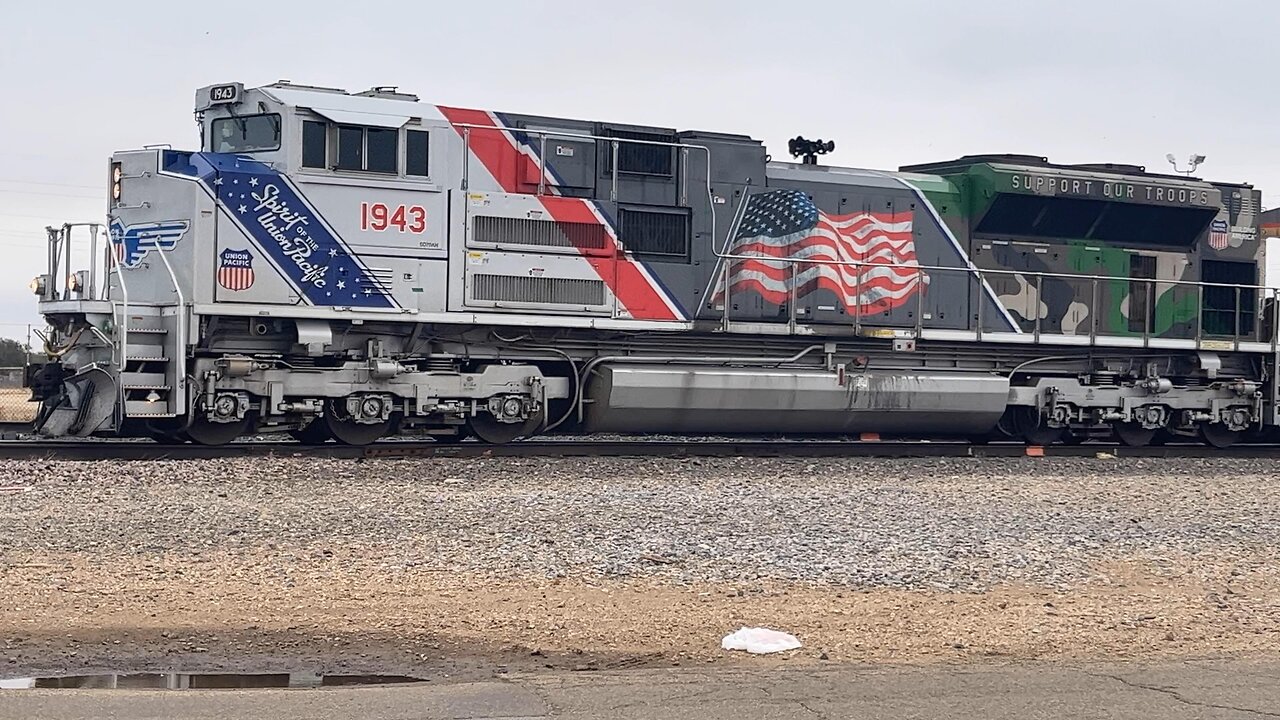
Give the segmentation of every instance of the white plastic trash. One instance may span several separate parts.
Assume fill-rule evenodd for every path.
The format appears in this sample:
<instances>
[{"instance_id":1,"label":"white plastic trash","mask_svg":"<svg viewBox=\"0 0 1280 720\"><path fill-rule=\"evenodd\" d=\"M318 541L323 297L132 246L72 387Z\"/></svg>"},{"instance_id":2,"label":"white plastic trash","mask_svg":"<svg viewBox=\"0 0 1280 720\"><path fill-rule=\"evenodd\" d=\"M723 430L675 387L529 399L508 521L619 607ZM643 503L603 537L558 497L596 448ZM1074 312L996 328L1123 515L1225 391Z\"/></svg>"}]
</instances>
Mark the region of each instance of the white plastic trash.
<instances>
[{"instance_id":1,"label":"white plastic trash","mask_svg":"<svg viewBox=\"0 0 1280 720\"><path fill-rule=\"evenodd\" d=\"M738 630L724 637L722 641L722 648L726 650L740 650L755 654L765 654L798 649L802 647L801 642L794 636L790 634L765 628L753 628L743 627Z\"/></svg>"}]
</instances>

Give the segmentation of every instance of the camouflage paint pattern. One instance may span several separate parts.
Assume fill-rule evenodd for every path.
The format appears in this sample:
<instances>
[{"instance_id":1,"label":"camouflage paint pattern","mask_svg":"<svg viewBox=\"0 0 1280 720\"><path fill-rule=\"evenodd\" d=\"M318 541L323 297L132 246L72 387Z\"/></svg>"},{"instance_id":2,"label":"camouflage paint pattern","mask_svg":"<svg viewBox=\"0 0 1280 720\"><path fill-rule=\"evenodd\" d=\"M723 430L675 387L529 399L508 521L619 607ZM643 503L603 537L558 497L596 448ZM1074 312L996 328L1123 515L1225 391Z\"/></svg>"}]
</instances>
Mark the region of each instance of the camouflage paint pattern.
<instances>
[{"instance_id":1,"label":"camouflage paint pattern","mask_svg":"<svg viewBox=\"0 0 1280 720\"><path fill-rule=\"evenodd\" d=\"M947 177L958 196L945 192L927 193L948 224L958 236L970 238L970 254L999 297L1024 331L1050 333L1195 338L1199 321L1200 293L1195 286L1176 283L1201 281L1203 263L1219 261L1253 264L1236 268L1252 277L1242 284L1260 284L1264 250L1259 231L1260 193L1249 186L1211 183L1182 177L1153 174L1127 166L1059 166L1038 158L1015 156L987 156L903 169ZM1057 211L1068 226L1094 212L1099 219L1086 231L1021 233L1011 222L1000 228L999 213L1008 208L1040 207L1040 218ZM1097 238L1088 236L1110 215L1151 218L1149 226L1163 220L1178 239L1165 242L1167 236ZM1138 265L1152 281L1135 283L1129 275ZM1253 302L1245 292L1241 297L1242 312L1251 311ZM1246 337L1255 331L1246 316L1243 331ZM1061 275L1101 276L1102 280L1065 277Z\"/></svg>"}]
</instances>

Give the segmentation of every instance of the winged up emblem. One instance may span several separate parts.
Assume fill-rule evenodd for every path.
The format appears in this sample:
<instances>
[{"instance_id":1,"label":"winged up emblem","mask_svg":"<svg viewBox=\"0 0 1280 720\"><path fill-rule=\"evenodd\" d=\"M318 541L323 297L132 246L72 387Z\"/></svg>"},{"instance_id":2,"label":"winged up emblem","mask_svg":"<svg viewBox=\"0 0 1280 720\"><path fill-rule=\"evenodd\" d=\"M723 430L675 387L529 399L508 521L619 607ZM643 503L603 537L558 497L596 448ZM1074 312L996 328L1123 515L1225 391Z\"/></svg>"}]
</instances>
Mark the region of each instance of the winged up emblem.
<instances>
[{"instance_id":1,"label":"winged up emblem","mask_svg":"<svg viewBox=\"0 0 1280 720\"><path fill-rule=\"evenodd\" d=\"M114 219L109 228L115 260L124 267L136 267L152 249L163 251L171 250L186 233L189 227L188 220L179 220L143 223L126 226Z\"/></svg>"}]
</instances>

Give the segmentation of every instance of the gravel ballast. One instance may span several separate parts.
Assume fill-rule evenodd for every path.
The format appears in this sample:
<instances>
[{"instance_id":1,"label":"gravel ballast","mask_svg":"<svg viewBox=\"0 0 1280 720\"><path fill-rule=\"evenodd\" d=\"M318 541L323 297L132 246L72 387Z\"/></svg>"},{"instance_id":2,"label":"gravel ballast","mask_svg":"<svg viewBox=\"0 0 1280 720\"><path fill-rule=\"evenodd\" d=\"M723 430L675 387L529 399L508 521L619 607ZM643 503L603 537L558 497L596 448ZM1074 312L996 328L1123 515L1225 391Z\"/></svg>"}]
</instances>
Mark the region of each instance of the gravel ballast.
<instances>
[{"instance_id":1,"label":"gravel ballast","mask_svg":"<svg viewBox=\"0 0 1280 720\"><path fill-rule=\"evenodd\" d=\"M974 591L1013 581L1062 586L1089 578L1098 563L1121 557L1157 562L1169 555L1211 555L1217 562L1262 563L1280 544L1280 498L1270 460L989 459L845 460L739 459L415 459L355 461L284 457L203 461L127 462L3 462L0 470L30 491L0 494L0 558L26 559L39 553L191 557L213 552L354 553L383 567L512 577L625 579L651 577L678 583L778 580L847 586Z\"/></svg>"},{"instance_id":2,"label":"gravel ballast","mask_svg":"<svg viewBox=\"0 0 1280 720\"><path fill-rule=\"evenodd\" d=\"M527 673L684 666L1032 662L1068 663L1273 657L1280 649L1280 495L1269 460L1061 458L887 460L536 458L325 460L298 456L210 461L0 463L9 478L0 503L0 678L114 672L297 672L408 675L446 682ZM764 657L722 650L721 638L742 627L768 627L796 635L803 648Z\"/></svg>"}]
</instances>

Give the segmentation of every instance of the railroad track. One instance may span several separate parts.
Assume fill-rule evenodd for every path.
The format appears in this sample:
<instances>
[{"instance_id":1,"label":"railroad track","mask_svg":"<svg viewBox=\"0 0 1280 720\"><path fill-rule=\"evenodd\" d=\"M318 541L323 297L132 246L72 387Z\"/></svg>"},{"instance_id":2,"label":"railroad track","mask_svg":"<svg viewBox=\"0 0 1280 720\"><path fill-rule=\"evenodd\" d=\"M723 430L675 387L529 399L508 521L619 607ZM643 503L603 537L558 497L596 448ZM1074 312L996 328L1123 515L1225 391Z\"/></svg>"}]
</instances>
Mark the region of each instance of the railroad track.
<instances>
[{"instance_id":1,"label":"railroad track","mask_svg":"<svg viewBox=\"0 0 1280 720\"><path fill-rule=\"evenodd\" d=\"M362 447L335 445L305 446L289 442L244 442L215 447L192 445L162 445L144 441L0 441L0 459L101 460L183 460L237 457L305 456L356 459L425 457L457 458L486 457L811 457L916 458L933 457L1095 457L1101 453L1124 458L1280 457L1280 445L1242 445L1222 450L1196 444L1134 448L1098 442L1072 446L1029 447L1016 443L971 444L962 442L883 441L854 441L696 440L685 441L653 440L575 440L529 441L497 446L473 442L442 444L429 441L385 441Z\"/></svg>"}]
</instances>

